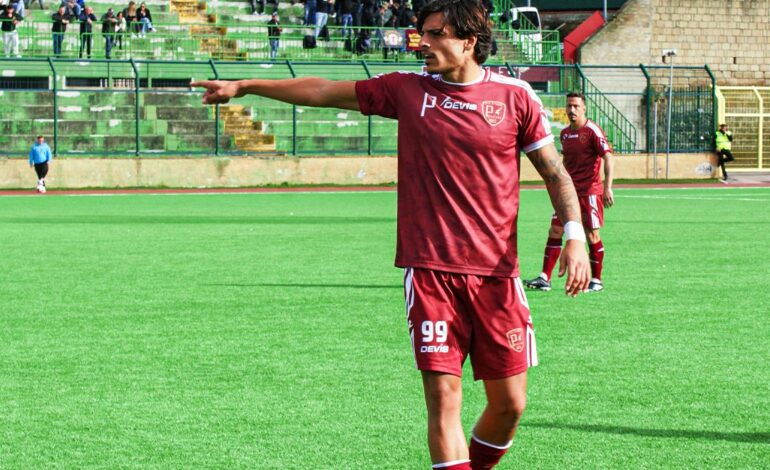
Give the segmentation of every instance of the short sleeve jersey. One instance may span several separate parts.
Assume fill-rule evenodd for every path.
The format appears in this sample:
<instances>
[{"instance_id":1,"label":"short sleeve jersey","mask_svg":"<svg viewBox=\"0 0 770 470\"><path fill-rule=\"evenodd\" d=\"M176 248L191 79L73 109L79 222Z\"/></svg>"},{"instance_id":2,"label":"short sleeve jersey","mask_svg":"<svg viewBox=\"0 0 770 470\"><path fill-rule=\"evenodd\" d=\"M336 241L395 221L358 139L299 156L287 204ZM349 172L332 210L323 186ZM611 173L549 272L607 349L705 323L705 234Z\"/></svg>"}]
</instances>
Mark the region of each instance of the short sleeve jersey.
<instances>
[{"instance_id":1,"label":"short sleeve jersey","mask_svg":"<svg viewBox=\"0 0 770 470\"><path fill-rule=\"evenodd\" d=\"M565 127L561 132L560 136L562 148L564 166L572 178L578 196L597 195L604 194L600 172L602 157L611 151L608 143L601 128L592 121L587 120L586 124L577 130L573 130L570 126Z\"/></svg>"},{"instance_id":2,"label":"short sleeve jersey","mask_svg":"<svg viewBox=\"0 0 770 470\"><path fill-rule=\"evenodd\" d=\"M448 272L503 277L518 276L517 241L517 221L519 197L520 151L531 152L554 141L542 103L527 83L484 70L483 77L474 83L458 84L443 81L441 76L406 72L390 73L356 83L356 92L361 111L368 116L374 114L398 120L398 205L396 265L402 267L418 267Z\"/></svg>"}]
</instances>

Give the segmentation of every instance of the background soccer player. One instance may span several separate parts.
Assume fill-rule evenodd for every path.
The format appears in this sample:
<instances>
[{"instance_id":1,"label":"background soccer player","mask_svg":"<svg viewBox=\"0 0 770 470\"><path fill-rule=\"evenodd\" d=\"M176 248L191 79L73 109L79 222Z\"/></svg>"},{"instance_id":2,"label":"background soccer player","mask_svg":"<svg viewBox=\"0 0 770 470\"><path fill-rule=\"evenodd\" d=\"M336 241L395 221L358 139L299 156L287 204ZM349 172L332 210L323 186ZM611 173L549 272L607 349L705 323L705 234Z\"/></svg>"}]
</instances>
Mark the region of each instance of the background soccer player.
<instances>
[{"instance_id":1,"label":"background soccer player","mask_svg":"<svg viewBox=\"0 0 770 470\"><path fill-rule=\"evenodd\" d=\"M509 447L526 403L527 368L537 363L534 335L529 309L519 276L516 237L516 224L519 200L519 154L523 149L543 177L559 217L566 221L567 239L560 272L567 272L566 293L573 296L587 287L589 272L577 196L553 144L553 138L542 104L527 83L494 74L480 67L490 53L491 33L482 7L473 0L435 0L422 9L417 25L423 34L420 44L428 74L395 72L359 82L307 78L283 80L207 81L191 84L206 88L203 103L220 103L251 93L299 105L337 107L398 119L398 203L396 265L405 269L405 293L409 330L417 366L421 370L428 416L428 441L433 467L447 469L493 468ZM469 447L461 422L462 364L470 356L475 379L483 380L488 402L474 429Z\"/></svg>"},{"instance_id":2,"label":"background soccer player","mask_svg":"<svg viewBox=\"0 0 770 470\"><path fill-rule=\"evenodd\" d=\"M580 93L573 92L567 95L566 112L571 124L561 131L561 140L564 166L570 175L579 197L583 224L588 241L592 277L588 287L588 291L600 291L604 288L601 279L604 255L604 248L599 231L603 224L603 208L613 206L614 200L612 189L612 153L603 132L598 125L586 118L586 108L585 97ZM542 272L537 278L525 282L529 288L547 291L551 289L551 273L560 255L564 228L557 214L553 214L545 250ZM604 163L604 181L603 185L600 173L602 159Z\"/></svg>"}]
</instances>

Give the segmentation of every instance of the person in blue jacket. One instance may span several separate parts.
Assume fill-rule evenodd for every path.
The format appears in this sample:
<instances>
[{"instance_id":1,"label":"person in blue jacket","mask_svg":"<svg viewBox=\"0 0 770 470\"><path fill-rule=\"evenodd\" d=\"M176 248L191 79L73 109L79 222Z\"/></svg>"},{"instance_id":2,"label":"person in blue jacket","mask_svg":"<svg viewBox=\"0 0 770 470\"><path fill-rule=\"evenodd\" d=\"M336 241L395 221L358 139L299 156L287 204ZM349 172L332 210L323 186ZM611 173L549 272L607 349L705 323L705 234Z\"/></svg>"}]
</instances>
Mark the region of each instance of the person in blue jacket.
<instances>
[{"instance_id":1,"label":"person in blue jacket","mask_svg":"<svg viewBox=\"0 0 770 470\"><path fill-rule=\"evenodd\" d=\"M52 158L52 153L50 148L46 142L43 136L38 136L29 153L29 161L30 167L34 167L36 173L38 178L37 187L37 191L41 193L45 193L45 178L48 172L49 163Z\"/></svg>"}]
</instances>

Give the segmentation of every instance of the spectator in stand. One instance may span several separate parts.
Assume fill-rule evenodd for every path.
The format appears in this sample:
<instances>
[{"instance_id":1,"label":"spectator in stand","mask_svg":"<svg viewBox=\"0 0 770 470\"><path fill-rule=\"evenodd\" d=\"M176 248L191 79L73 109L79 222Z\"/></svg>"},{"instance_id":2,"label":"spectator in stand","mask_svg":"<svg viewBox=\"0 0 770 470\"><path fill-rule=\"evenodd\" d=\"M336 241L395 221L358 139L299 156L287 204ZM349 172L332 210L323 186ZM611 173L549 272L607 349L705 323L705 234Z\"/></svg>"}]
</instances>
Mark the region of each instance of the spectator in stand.
<instances>
[{"instance_id":1,"label":"spectator in stand","mask_svg":"<svg viewBox=\"0 0 770 470\"><path fill-rule=\"evenodd\" d=\"M420 10L424 7L427 2L427 0L412 0L412 9L414 13L414 14L417 18L419 15Z\"/></svg>"},{"instance_id":2,"label":"spectator in stand","mask_svg":"<svg viewBox=\"0 0 770 470\"><path fill-rule=\"evenodd\" d=\"M353 16L357 7L357 3L353 0L341 0L337 3L341 18L341 24L342 28L341 33L343 37L347 37L352 34Z\"/></svg>"},{"instance_id":3,"label":"spectator in stand","mask_svg":"<svg viewBox=\"0 0 770 470\"><path fill-rule=\"evenodd\" d=\"M115 31L113 43L117 43L118 48L122 50L123 40L128 30L127 22L126 22L123 11L119 11L115 17L117 21L115 25Z\"/></svg>"},{"instance_id":4,"label":"spectator in stand","mask_svg":"<svg viewBox=\"0 0 770 470\"><path fill-rule=\"evenodd\" d=\"M20 57L19 50L19 44L18 33L16 30L17 24L24 19L14 11L13 5L7 4L0 15L0 28L2 31L5 57L10 57L11 53L15 57Z\"/></svg>"},{"instance_id":5,"label":"spectator in stand","mask_svg":"<svg viewBox=\"0 0 770 470\"><path fill-rule=\"evenodd\" d=\"M57 12L53 14L51 18L53 22L52 28L53 44L53 52L56 57L61 57L63 39L68 25L72 18L67 12L66 6L60 6Z\"/></svg>"},{"instance_id":6,"label":"spectator in stand","mask_svg":"<svg viewBox=\"0 0 770 470\"><path fill-rule=\"evenodd\" d=\"M333 1L319 0L316 7L315 22L315 36L317 39L321 31L327 24L328 18L328 14L329 10L333 7Z\"/></svg>"},{"instance_id":7,"label":"spectator in stand","mask_svg":"<svg viewBox=\"0 0 770 470\"><path fill-rule=\"evenodd\" d=\"M265 0L250 0L251 12L252 16L253 15L258 13L261 14L264 12L265 4Z\"/></svg>"},{"instance_id":8,"label":"spectator in stand","mask_svg":"<svg viewBox=\"0 0 770 470\"><path fill-rule=\"evenodd\" d=\"M140 26L137 22L137 9L135 1L131 0L127 7L123 10L123 14L127 24L127 31L131 32L132 36L136 32L138 32Z\"/></svg>"},{"instance_id":9,"label":"spectator in stand","mask_svg":"<svg viewBox=\"0 0 770 470\"><path fill-rule=\"evenodd\" d=\"M398 12L400 8L399 2L397 0L388 6L386 6L386 10L384 14L384 26L387 28L396 28L398 25L398 19L399 17Z\"/></svg>"},{"instance_id":10,"label":"spectator in stand","mask_svg":"<svg viewBox=\"0 0 770 470\"><path fill-rule=\"evenodd\" d=\"M403 28L410 28L416 26L416 18L414 14L407 1L404 1L400 6L398 13L398 27Z\"/></svg>"},{"instance_id":11,"label":"spectator in stand","mask_svg":"<svg viewBox=\"0 0 770 470\"><path fill-rule=\"evenodd\" d=\"M91 58L92 41L93 33L93 24L98 21L91 7L86 7L81 14L79 18L80 22L80 39L79 58L82 58L84 49L86 50L87 58Z\"/></svg>"},{"instance_id":12,"label":"spectator in stand","mask_svg":"<svg viewBox=\"0 0 770 470\"><path fill-rule=\"evenodd\" d=\"M149 9L147 8L145 3L143 1L137 11L137 22L141 25L141 29L139 35L140 37L144 37L147 32L156 32L152 24L152 17Z\"/></svg>"},{"instance_id":13,"label":"spectator in stand","mask_svg":"<svg viewBox=\"0 0 770 470\"><path fill-rule=\"evenodd\" d=\"M384 47L384 41L383 30L385 22L385 15L387 10L384 5L378 5L372 0L367 0L367 2L370 2L372 14L372 18L373 24L376 27L375 32L377 40L376 43L377 47L382 48Z\"/></svg>"},{"instance_id":14,"label":"spectator in stand","mask_svg":"<svg viewBox=\"0 0 770 470\"><path fill-rule=\"evenodd\" d=\"M317 6L317 0L305 0L305 11L304 24L307 26L315 25L316 12Z\"/></svg>"},{"instance_id":15,"label":"spectator in stand","mask_svg":"<svg viewBox=\"0 0 770 470\"><path fill-rule=\"evenodd\" d=\"M373 0L366 0L361 11L361 28L359 31L354 49L357 54L363 54L367 52L371 46L371 38L372 28L377 27L375 15L377 9L376 8Z\"/></svg>"},{"instance_id":16,"label":"spectator in stand","mask_svg":"<svg viewBox=\"0 0 770 470\"><path fill-rule=\"evenodd\" d=\"M105 59L111 59L111 53L117 33L117 29L120 24L120 19L115 15L114 11L111 7L101 18L102 27L102 31L105 41ZM119 12L119 17L123 12Z\"/></svg>"},{"instance_id":17,"label":"spectator in stand","mask_svg":"<svg viewBox=\"0 0 770 470\"><path fill-rule=\"evenodd\" d=\"M32 2L35 0L24 0L24 5L26 9L31 9ZM40 10L44 10L45 8L43 0L38 0L38 5L39 3Z\"/></svg>"},{"instance_id":18,"label":"spectator in stand","mask_svg":"<svg viewBox=\"0 0 770 470\"><path fill-rule=\"evenodd\" d=\"M14 8L14 12L18 15L23 19L25 18L25 4L20 0L10 0L6 3Z\"/></svg>"},{"instance_id":19,"label":"spectator in stand","mask_svg":"<svg viewBox=\"0 0 770 470\"><path fill-rule=\"evenodd\" d=\"M62 0L61 5L65 7L67 12L72 19L78 19L82 11L81 7L76 0Z\"/></svg>"},{"instance_id":20,"label":"spectator in stand","mask_svg":"<svg viewBox=\"0 0 770 470\"><path fill-rule=\"evenodd\" d=\"M276 58L277 52L279 47L280 35L282 31L280 27L279 17L277 11L272 12L271 20L268 23L268 35L270 47L270 57L273 62Z\"/></svg>"}]
</instances>

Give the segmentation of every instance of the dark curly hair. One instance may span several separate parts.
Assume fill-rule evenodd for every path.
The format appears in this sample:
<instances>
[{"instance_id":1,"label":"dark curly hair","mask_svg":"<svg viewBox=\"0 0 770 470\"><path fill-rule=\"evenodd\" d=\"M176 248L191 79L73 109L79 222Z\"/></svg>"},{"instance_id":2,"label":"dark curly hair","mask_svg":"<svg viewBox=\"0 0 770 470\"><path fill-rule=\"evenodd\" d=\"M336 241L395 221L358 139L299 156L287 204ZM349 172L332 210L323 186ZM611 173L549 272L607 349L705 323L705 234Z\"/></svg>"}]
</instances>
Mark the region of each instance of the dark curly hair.
<instances>
[{"instance_id":1,"label":"dark curly hair","mask_svg":"<svg viewBox=\"0 0 770 470\"><path fill-rule=\"evenodd\" d=\"M434 13L444 13L445 23L453 26L456 36L461 39L467 39L475 36L477 40L474 50L475 60L482 65L490 55L492 43L492 32L484 9L478 0L435 0L428 3L420 10L417 23L418 30L422 33L424 23L427 17Z\"/></svg>"}]
</instances>

